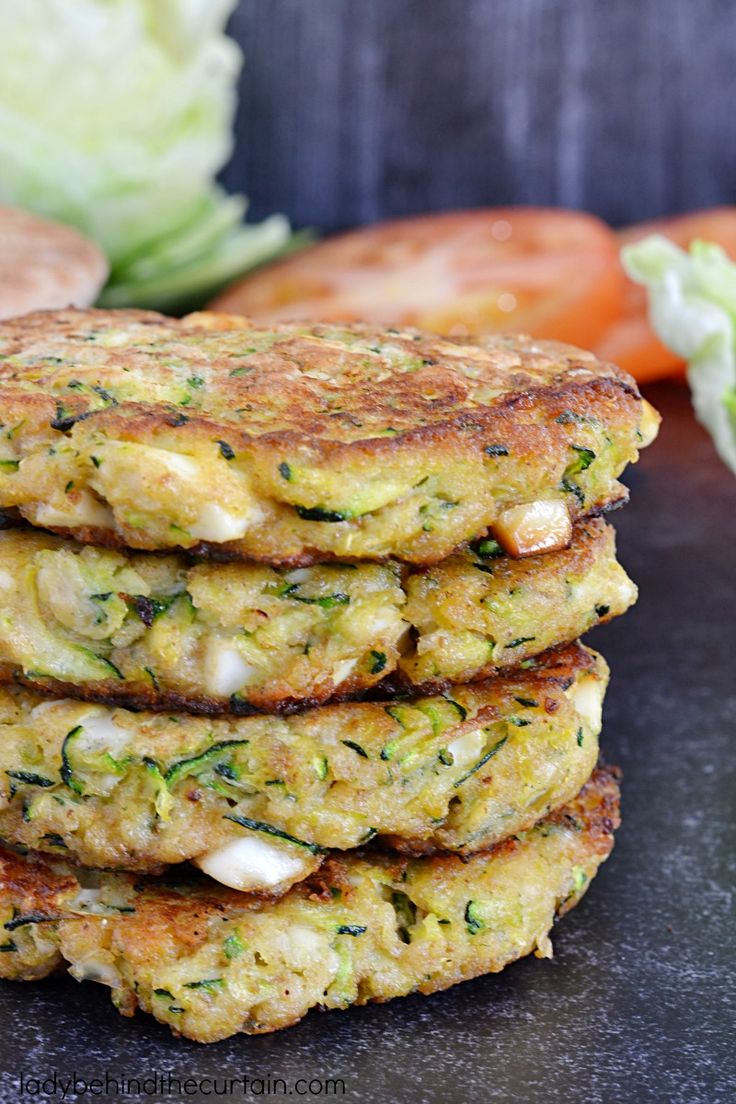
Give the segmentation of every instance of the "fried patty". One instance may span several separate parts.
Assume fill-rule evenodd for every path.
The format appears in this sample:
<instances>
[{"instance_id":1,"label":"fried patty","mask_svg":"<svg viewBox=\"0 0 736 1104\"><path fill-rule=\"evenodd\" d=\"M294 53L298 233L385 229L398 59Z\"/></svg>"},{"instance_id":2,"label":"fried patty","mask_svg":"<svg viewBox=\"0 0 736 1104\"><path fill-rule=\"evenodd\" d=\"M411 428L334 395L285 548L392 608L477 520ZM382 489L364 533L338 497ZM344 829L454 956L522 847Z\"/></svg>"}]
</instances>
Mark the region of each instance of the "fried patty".
<instances>
[{"instance_id":1,"label":"fried patty","mask_svg":"<svg viewBox=\"0 0 736 1104\"><path fill-rule=\"evenodd\" d=\"M570 519L601 511L626 497L618 476L655 434L659 418L641 398L631 377L572 346L503 334L464 344L414 331L324 324L257 326L234 316L203 314L179 321L139 311L61 311L0 323L0 508L12 509L33 524L92 542L159 550L180 547L294 567L334 557L434 563L490 529L512 553L525 553L560 547L569 542Z\"/></svg>"},{"instance_id":2,"label":"fried patty","mask_svg":"<svg viewBox=\"0 0 736 1104\"><path fill-rule=\"evenodd\" d=\"M68 856L86 866L158 871L163 865L193 859L226 884L284 887L315 867L327 848L351 849L379 835L411 853L445 849L473 853L528 827L575 795L596 762L607 667L601 657L578 644L528 662L537 666L452 690L453 695L331 705L286 717L210 718L133 712L69 700L43 701L31 692L12 686L0 689L0 837L14 844Z\"/></svg>"},{"instance_id":3,"label":"fried patty","mask_svg":"<svg viewBox=\"0 0 736 1104\"><path fill-rule=\"evenodd\" d=\"M0 533L0 669L57 694L157 710L181 708L191 712L274 712L364 693L393 674L393 683L426 690L478 679L578 637L596 623L625 612L637 591L615 559L614 531L600 520L577 523L570 548L518 561L504 555L496 542L487 539L431 568L410 570L398 564L330 564L287 570L252 564L191 564L183 556L120 552L81 545L27 529Z\"/></svg>"},{"instance_id":4,"label":"fried patty","mask_svg":"<svg viewBox=\"0 0 736 1104\"><path fill-rule=\"evenodd\" d=\"M339 1008L420 992L426 994L501 968L523 955L552 956L549 932L555 919L577 903L613 846L613 829L619 824L617 772L600 769L572 802L538 826L466 861L454 856L412 859L367 852L330 857L317 874L276 901L233 892L202 883L138 882L127 876L84 873L62 863L0 852L0 924L4 925L0 977L34 980L66 964L74 977L110 985L114 1004L124 1016L143 1008L178 1034L209 1043L239 1032L259 1034L294 1024L312 1007Z\"/></svg>"}]
</instances>

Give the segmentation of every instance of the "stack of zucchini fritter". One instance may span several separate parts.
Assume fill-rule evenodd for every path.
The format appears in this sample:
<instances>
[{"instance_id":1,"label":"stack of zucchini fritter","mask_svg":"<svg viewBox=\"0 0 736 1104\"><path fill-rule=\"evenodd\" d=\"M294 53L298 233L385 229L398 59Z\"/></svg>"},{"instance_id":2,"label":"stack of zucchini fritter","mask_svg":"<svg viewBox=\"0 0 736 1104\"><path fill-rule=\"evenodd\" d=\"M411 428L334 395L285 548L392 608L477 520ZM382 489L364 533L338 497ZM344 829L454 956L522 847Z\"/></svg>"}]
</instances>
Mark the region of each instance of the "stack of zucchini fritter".
<instances>
[{"instance_id":1,"label":"stack of zucchini fritter","mask_svg":"<svg viewBox=\"0 0 736 1104\"><path fill-rule=\"evenodd\" d=\"M108 983L123 1014L143 1007L184 1035L205 1041L289 1025L314 1006L333 1007L444 988L529 953L549 954L553 918L574 905L609 852L618 815L616 772L595 766L607 669L602 658L575 641L592 626L626 611L637 593L615 558L613 531L597 516L626 497L617 477L656 433L658 419L627 376L578 349L506 336L468 345L410 331L307 324L265 329L228 316L196 315L180 322L141 312L65 312L34 315L0 325L0 502L8 527L0 536L0 779L0 975L37 979L65 962L75 977Z\"/></svg>"}]
</instances>

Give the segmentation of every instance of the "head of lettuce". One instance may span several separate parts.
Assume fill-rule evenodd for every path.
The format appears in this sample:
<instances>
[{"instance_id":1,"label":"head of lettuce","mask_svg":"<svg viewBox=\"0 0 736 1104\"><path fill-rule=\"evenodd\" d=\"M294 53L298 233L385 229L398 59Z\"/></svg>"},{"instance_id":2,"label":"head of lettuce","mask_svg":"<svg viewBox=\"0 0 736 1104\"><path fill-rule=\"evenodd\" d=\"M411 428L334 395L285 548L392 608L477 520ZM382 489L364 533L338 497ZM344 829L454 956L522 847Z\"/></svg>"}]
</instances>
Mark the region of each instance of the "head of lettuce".
<instances>
[{"instance_id":1,"label":"head of lettuce","mask_svg":"<svg viewBox=\"0 0 736 1104\"><path fill-rule=\"evenodd\" d=\"M236 83L242 59L237 46L223 31L236 0L25 0L21 3L0 3L0 38L5 48L0 74L0 199L76 226L103 247L111 266L111 279L101 301L109 306L137 305L173 308L194 304L241 272L281 251L289 239L288 222L278 215L254 226L243 225L244 199L227 195L213 182L230 155Z\"/></svg>"},{"instance_id":2,"label":"head of lettuce","mask_svg":"<svg viewBox=\"0 0 736 1104\"><path fill-rule=\"evenodd\" d=\"M694 240L687 253L664 237L653 235L638 243L625 247L622 253L623 264L629 276L648 290L650 320L659 338L688 363L688 379L697 416L710 433L721 458L736 474L736 266L719 245Z\"/></svg>"}]
</instances>

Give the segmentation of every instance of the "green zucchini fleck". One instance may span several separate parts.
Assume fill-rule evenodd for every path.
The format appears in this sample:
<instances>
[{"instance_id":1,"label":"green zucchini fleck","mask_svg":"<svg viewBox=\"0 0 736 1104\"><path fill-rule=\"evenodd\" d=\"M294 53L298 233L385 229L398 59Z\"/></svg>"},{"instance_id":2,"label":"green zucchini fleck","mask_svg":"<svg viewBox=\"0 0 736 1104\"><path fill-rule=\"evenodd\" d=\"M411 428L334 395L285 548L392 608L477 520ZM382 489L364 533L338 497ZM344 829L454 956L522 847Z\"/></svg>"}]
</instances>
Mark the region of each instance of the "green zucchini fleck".
<instances>
[{"instance_id":1,"label":"green zucchini fleck","mask_svg":"<svg viewBox=\"0 0 736 1104\"><path fill-rule=\"evenodd\" d=\"M483 558L497 558L505 555L502 547L498 541L492 538L487 538L474 542L470 546L475 553Z\"/></svg>"},{"instance_id":2,"label":"green zucchini fleck","mask_svg":"<svg viewBox=\"0 0 736 1104\"><path fill-rule=\"evenodd\" d=\"M386 668L387 658L385 653L373 650L370 653L373 658L373 662L370 669L370 674L379 674Z\"/></svg>"},{"instance_id":3,"label":"green zucchini fleck","mask_svg":"<svg viewBox=\"0 0 736 1104\"><path fill-rule=\"evenodd\" d=\"M170 793L164 776L158 764L152 758L144 757L142 761L148 775L153 782L155 795L154 804L156 816L165 821L169 819L172 807L174 803Z\"/></svg>"},{"instance_id":4,"label":"green zucchini fleck","mask_svg":"<svg viewBox=\"0 0 736 1104\"><path fill-rule=\"evenodd\" d=\"M534 641L537 638L534 636L530 636L526 637L519 637L509 642L504 646L508 649L515 648L525 643Z\"/></svg>"},{"instance_id":5,"label":"green zucchini fleck","mask_svg":"<svg viewBox=\"0 0 736 1104\"><path fill-rule=\"evenodd\" d=\"M348 517L347 513L323 509L320 507L305 507L295 504L294 508L300 518L311 521L337 523L345 521Z\"/></svg>"},{"instance_id":6,"label":"green zucchini fleck","mask_svg":"<svg viewBox=\"0 0 736 1104\"><path fill-rule=\"evenodd\" d=\"M411 930L416 921L416 906L406 893L399 891L392 891L390 900L396 916L398 934L402 942L411 943Z\"/></svg>"},{"instance_id":7,"label":"green zucchini fleck","mask_svg":"<svg viewBox=\"0 0 736 1104\"><path fill-rule=\"evenodd\" d=\"M67 787L80 796L84 794L84 788L81 782L76 779L70 757L70 753L73 742L83 731L83 725L78 725L67 733L62 745L61 752L61 761L60 776L62 781Z\"/></svg>"},{"instance_id":8,"label":"green zucchini fleck","mask_svg":"<svg viewBox=\"0 0 736 1104\"><path fill-rule=\"evenodd\" d=\"M245 945L238 932L233 932L224 940L223 947L223 952L228 960L232 960L240 956L246 949Z\"/></svg>"},{"instance_id":9,"label":"green zucchini fleck","mask_svg":"<svg viewBox=\"0 0 736 1104\"><path fill-rule=\"evenodd\" d=\"M294 600L306 604L317 605L323 609L328 610L338 606L346 605L350 603L350 595L341 592L321 597L315 597L301 596L293 591L287 595ZM292 584L296 588L299 584Z\"/></svg>"},{"instance_id":10,"label":"green zucchini fleck","mask_svg":"<svg viewBox=\"0 0 736 1104\"><path fill-rule=\"evenodd\" d=\"M289 481L292 479L292 470L290 466L287 462L284 461L279 464L278 469L280 474L284 480Z\"/></svg>"},{"instance_id":11,"label":"green zucchini fleck","mask_svg":"<svg viewBox=\"0 0 736 1104\"><path fill-rule=\"evenodd\" d=\"M347 924L349 925L341 925L337 927L337 934L349 935L355 937L364 934L367 930L367 926L354 924L354 925Z\"/></svg>"},{"instance_id":12,"label":"green zucchini fleck","mask_svg":"<svg viewBox=\"0 0 736 1104\"><path fill-rule=\"evenodd\" d=\"M233 748L246 746L249 742L248 740L228 740L215 743L198 755L185 758L174 763L168 768L164 775L165 783L170 790L185 778L193 774L198 774L203 768L208 767L222 754L229 751ZM234 775L229 780L234 781L238 778Z\"/></svg>"},{"instance_id":13,"label":"green zucchini fleck","mask_svg":"<svg viewBox=\"0 0 736 1104\"><path fill-rule=\"evenodd\" d=\"M2 459L0 462L0 472L10 472L17 471L20 464L20 460L10 459Z\"/></svg>"},{"instance_id":14,"label":"green zucchini fleck","mask_svg":"<svg viewBox=\"0 0 736 1104\"><path fill-rule=\"evenodd\" d=\"M486 764L501 748L508 741L508 736L505 736L489 749L476 764L472 767L454 783L454 788L457 788L465 782Z\"/></svg>"},{"instance_id":15,"label":"green zucchini fleck","mask_svg":"<svg viewBox=\"0 0 736 1104\"><path fill-rule=\"evenodd\" d=\"M43 788L49 788L56 784L53 780L35 773L23 770L8 770L4 773L13 781L17 781L30 786L37 786ZM11 786L11 791L15 793L15 788Z\"/></svg>"},{"instance_id":16,"label":"green zucchini fleck","mask_svg":"<svg viewBox=\"0 0 736 1104\"><path fill-rule=\"evenodd\" d=\"M41 840L51 845L64 849L68 849L67 845L59 833L46 833L41 838Z\"/></svg>"},{"instance_id":17,"label":"green zucchini fleck","mask_svg":"<svg viewBox=\"0 0 736 1104\"><path fill-rule=\"evenodd\" d=\"M559 424L584 424L595 421L570 409L565 409L560 415L555 418L555 422Z\"/></svg>"},{"instance_id":18,"label":"green zucchini fleck","mask_svg":"<svg viewBox=\"0 0 736 1104\"><path fill-rule=\"evenodd\" d=\"M560 488L568 493L572 494L575 498L580 506L585 506L585 496L580 486L574 481L565 475L561 481Z\"/></svg>"},{"instance_id":19,"label":"green zucchini fleck","mask_svg":"<svg viewBox=\"0 0 736 1104\"><path fill-rule=\"evenodd\" d=\"M320 780L324 780L327 776L329 768L328 760L326 756L318 756L313 759L313 765L315 772Z\"/></svg>"},{"instance_id":20,"label":"green zucchini fleck","mask_svg":"<svg viewBox=\"0 0 736 1104\"><path fill-rule=\"evenodd\" d=\"M4 925L5 930L11 932L23 926L31 925L39 923L50 922L57 918L37 911L24 914L16 913L11 920L7 921Z\"/></svg>"},{"instance_id":21,"label":"green zucchini fleck","mask_svg":"<svg viewBox=\"0 0 736 1104\"><path fill-rule=\"evenodd\" d=\"M355 752L360 756L367 759L369 756L362 746L351 740L342 740L341 743Z\"/></svg>"},{"instance_id":22,"label":"green zucchini fleck","mask_svg":"<svg viewBox=\"0 0 736 1104\"><path fill-rule=\"evenodd\" d=\"M589 448L583 446L571 445L572 449L578 454L578 458L568 468L565 474L573 474L587 470L596 458L596 453Z\"/></svg>"},{"instance_id":23,"label":"green zucchini fleck","mask_svg":"<svg viewBox=\"0 0 736 1104\"><path fill-rule=\"evenodd\" d=\"M470 899L467 903L464 915L467 930L470 935L475 935L485 927L485 922L479 912L478 907L478 903Z\"/></svg>"},{"instance_id":24,"label":"green zucchini fleck","mask_svg":"<svg viewBox=\"0 0 736 1104\"><path fill-rule=\"evenodd\" d=\"M204 979L184 984L184 988L195 990L204 990L208 992L217 992L224 988L224 979L221 977Z\"/></svg>"},{"instance_id":25,"label":"green zucchini fleck","mask_svg":"<svg viewBox=\"0 0 736 1104\"><path fill-rule=\"evenodd\" d=\"M105 672L123 681L125 677L118 667L105 657L95 652L91 649L81 645L77 645L77 650L89 658L102 665Z\"/></svg>"},{"instance_id":26,"label":"green zucchini fleck","mask_svg":"<svg viewBox=\"0 0 736 1104\"><path fill-rule=\"evenodd\" d=\"M289 834L266 822L261 822L242 816L231 814L223 818L247 829L264 833L301 847L313 855L326 854L329 849L300 839Z\"/></svg>"}]
</instances>

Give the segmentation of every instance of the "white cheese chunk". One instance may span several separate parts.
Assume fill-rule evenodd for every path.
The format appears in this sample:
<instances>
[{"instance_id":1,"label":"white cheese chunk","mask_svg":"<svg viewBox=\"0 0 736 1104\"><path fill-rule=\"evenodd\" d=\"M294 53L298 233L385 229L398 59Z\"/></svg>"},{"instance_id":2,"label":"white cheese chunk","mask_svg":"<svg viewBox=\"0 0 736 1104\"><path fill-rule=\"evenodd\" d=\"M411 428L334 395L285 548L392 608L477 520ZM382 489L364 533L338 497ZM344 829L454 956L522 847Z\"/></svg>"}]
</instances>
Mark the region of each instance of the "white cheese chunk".
<instances>
[{"instance_id":1,"label":"white cheese chunk","mask_svg":"<svg viewBox=\"0 0 736 1104\"><path fill-rule=\"evenodd\" d=\"M229 697L251 681L258 673L258 669L247 662L236 648L221 641L211 640L207 650L205 660L205 677L208 690L212 695Z\"/></svg>"},{"instance_id":2,"label":"white cheese chunk","mask_svg":"<svg viewBox=\"0 0 736 1104\"><path fill-rule=\"evenodd\" d=\"M480 758L486 737L481 729L468 732L457 738L447 746L447 750L453 757L454 765L463 768L469 766Z\"/></svg>"},{"instance_id":3,"label":"white cheese chunk","mask_svg":"<svg viewBox=\"0 0 736 1104\"><path fill-rule=\"evenodd\" d=\"M237 839L203 854L194 860L197 866L216 881L235 889L247 892L253 892L271 889L283 883L290 884L304 877L314 869L314 861L309 855L301 856L253 835Z\"/></svg>"},{"instance_id":4,"label":"white cheese chunk","mask_svg":"<svg viewBox=\"0 0 736 1104\"><path fill-rule=\"evenodd\" d=\"M332 682L334 686L338 686L347 679L357 665L357 659L347 659L335 665L332 670Z\"/></svg>"},{"instance_id":5,"label":"white cheese chunk","mask_svg":"<svg viewBox=\"0 0 736 1104\"><path fill-rule=\"evenodd\" d=\"M96 754L107 752L115 759L121 758L131 741L132 733L118 725L114 722L110 711L102 708L82 716L79 722L83 728L78 738L77 748L82 754L90 752Z\"/></svg>"},{"instance_id":6,"label":"white cheese chunk","mask_svg":"<svg viewBox=\"0 0 736 1104\"><path fill-rule=\"evenodd\" d=\"M604 690L602 682L594 677L582 675L567 691L567 696L572 702L576 710L592 731L597 734L602 726L602 713Z\"/></svg>"},{"instance_id":7,"label":"white cheese chunk","mask_svg":"<svg viewBox=\"0 0 736 1104\"><path fill-rule=\"evenodd\" d=\"M252 509L245 513L236 514L226 510L214 503L210 502L204 505L199 512L196 522L189 526L189 531L193 537L201 540L221 543L242 538L250 525L256 518L257 512Z\"/></svg>"},{"instance_id":8,"label":"white cheese chunk","mask_svg":"<svg viewBox=\"0 0 736 1104\"><path fill-rule=\"evenodd\" d=\"M34 521L39 525L53 527L73 527L86 526L107 529L114 527L113 515L109 508L99 501L88 491L82 489L75 501L70 499L60 507L49 504L40 504L36 508Z\"/></svg>"}]
</instances>

